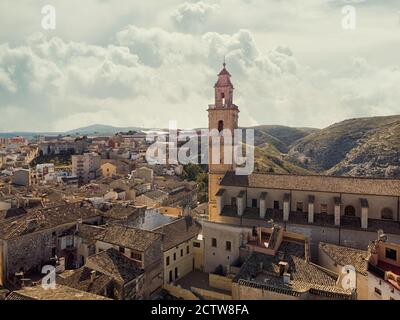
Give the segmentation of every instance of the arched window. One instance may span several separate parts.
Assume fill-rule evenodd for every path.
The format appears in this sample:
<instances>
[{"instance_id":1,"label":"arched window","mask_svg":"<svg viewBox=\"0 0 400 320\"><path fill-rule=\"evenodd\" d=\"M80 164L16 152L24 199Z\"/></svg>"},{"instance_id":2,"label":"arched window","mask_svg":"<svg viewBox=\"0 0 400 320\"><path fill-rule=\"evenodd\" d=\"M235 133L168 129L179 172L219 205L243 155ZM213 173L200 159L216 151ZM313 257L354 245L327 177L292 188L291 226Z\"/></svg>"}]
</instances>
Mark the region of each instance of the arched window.
<instances>
[{"instance_id":1,"label":"arched window","mask_svg":"<svg viewBox=\"0 0 400 320\"><path fill-rule=\"evenodd\" d=\"M224 128L224 124L223 120L219 120L218 123L218 131L221 132Z\"/></svg>"},{"instance_id":2,"label":"arched window","mask_svg":"<svg viewBox=\"0 0 400 320\"><path fill-rule=\"evenodd\" d=\"M381 217L382 219L393 220L393 210L390 208L386 207L382 209L381 213Z\"/></svg>"},{"instance_id":3,"label":"arched window","mask_svg":"<svg viewBox=\"0 0 400 320\"><path fill-rule=\"evenodd\" d=\"M355 216L355 208L353 206L349 205L350 206L346 206L345 209L344 214L347 216Z\"/></svg>"}]
</instances>

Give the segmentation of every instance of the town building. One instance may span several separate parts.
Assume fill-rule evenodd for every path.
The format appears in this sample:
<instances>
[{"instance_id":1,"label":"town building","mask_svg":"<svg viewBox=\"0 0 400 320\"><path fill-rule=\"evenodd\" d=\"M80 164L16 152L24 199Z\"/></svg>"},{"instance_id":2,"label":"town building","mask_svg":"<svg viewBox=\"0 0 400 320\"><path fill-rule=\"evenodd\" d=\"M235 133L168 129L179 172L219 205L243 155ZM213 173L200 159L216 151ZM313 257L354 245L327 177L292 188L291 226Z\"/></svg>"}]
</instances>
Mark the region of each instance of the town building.
<instances>
[{"instance_id":1,"label":"town building","mask_svg":"<svg viewBox=\"0 0 400 320\"><path fill-rule=\"evenodd\" d=\"M173 282L163 285L172 295L178 298L194 300L199 299L236 300L352 300L357 298L357 287L346 287L343 280L344 274L332 271L312 262L310 257L309 242L306 236L298 233L285 231L281 226L273 224L269 227L262 227L252 228L202 220L201 235L204 255L203 260L203 268L194 270Z\"/></svg>"},{"instance_id":2,"label":"town building","mask_svg":"<svg viewBox=\"0 0 400 320\"><path fill-rule=\"evenodd\" d=\"M194 243L199 243L198 237L200 226L198 223L189 216L185 216L164 225L154 230L156 232L163 234L163 256L164 278L164 284L170 283L179 279L191 272L202 267L203 261L203 254L195 251Z\"/></svg>"},{"instance_id":3,"label":"town building","mask_svg":"<svg viewBox=\"0 0 400 320\"><path fill-rule=\"evenodd\" d=\"M94 236L96 252L97 253L113 248L130 258L137 267L144 270L144 286L143 297L147 299L159 293L163 284L163 264L162 241L162 235L159 233L117 224L110 224L101 232Z\"/></svg>"},{"instance_id":4,"label":"town building","mask_svg":"<svg viewBox=\"0 0 400 320\"><path fill-rule=\"evenodd\" d=\"M19 169L15 169L12 176L12 183L17 186L30 186L32 183L32 173L30 169L18 168Z\"/></svg>"},{"instance_id":5,"label":"town building","mask_svg":"<svg viewBox=\"0 0 400 320\"><path fill-rule=\"evenodd\" d=\"M369 252L368 267L368 300L400 300L400 244L396 243L388 242L386 234L380 233L378 239L371 242L368 248Z\"/></svg>"},{"instance_id":6,"label":"town building","mask_svg":"<svg viewBox=\"0 0 400 320\"><path fill-rule=\"evenodd\" d=\"M53 163L43 163L45 164L40 164L36 165L36 171L35 169L36 177L35 175L37 182L51 181L55 179L55 167Z\"/></svg>"},{"instance_id":7,"label":"town building","mask_svg":"<svg viewBox=\"0 0 400 320\"><path fill-rule=\"evenodd\" d=\"M117 300L138 300L143 298L144 280L144 271L136 266L132 260L114 248L110 248L97 254L91 255L84 266L71 272L67 277L58 279L59 284L77 289L83 291Z\"/></svg>"},{"instance_id":8,"label":"town building","mask_svg":"<svg viewBox=\"0 0 400 320\"><path fill-rule=\"evenodd\" d=\"M83 222L91 224L100 224L102 220L101 213L95 210L89 203L80 202L73 204L66 204L44 208L42 207L27 210L23 209L14 209L12 214L8 214L8 210L1 213L0 228L0 286L9 283L18 286L19 284L20 275L26 277L40 275L42 267L47 264L54 264L55 258L56 257L65 259L65 266L68 268L75 268L77 261L74 233L75 234L78 223Z\"/></svg>"},{"instance_id":9,"label":"town building","mask_svg":"<svg viewBox=\"0 0 400 320\"><path fill-rule=\"evenodd\" d=\"M153 174L153 170L149 168L145 167L141 167L137 169L136 169L134 173L135 177L141 179L146 182L153 183L154 176Z\"/></svg>"},{"instance_id":10,"label":"town building","mask_svg":"<svg viewBox=\"0 0 400 320\"><path fill-rule=\"evenodd\" d=\"M318 264L327 269L339 274L349 271L345 268L347 267L354 268L356 274L355 283L357 290L357 300L368 300L368 270L367 263L369 255L368 250L363 250L340 246L334 244L324 243L319 243Z\"/></svg>"},{"instance_id":11,"label":"town building","mask_svg":"<svg viewBox=\"0 0 400 320\"><path fill-rule=\"evenodd\" d=\"M355 299L356 291L352 289L346 289L341 286L340 275L311 262L308 239L304 235L287 231L278 225L267 227L250 228L206 221L202 221L202 233L205 240L204 247L204 261L205 271L219 276L221 280L213 282L221 284L216 286L224 286L219 288L227 290L232 298L238 300L271 300L275 299L286 300L300 299L305 300L332 299ZM230 283L230 287L226 283Z\"/></svg>"},{"instance_id":12,"label":"town building","mask_svg":"<svg viewBox=\"0 0 400 320\"><path fill-rule=\"evenodd\" d=\"M89 143L86 139L78 138L65 137L61 139L56 138L52 137L50 141L46 141L40 142L38 146L39 150L39 154L43 156L53 155L66 154L83 154L84 150L88 147Z\"/></svg>"},{"instance_id":13,"label":"town building","mask_svg":"<svg viewBox=\"0 0 400 320\"><path fill-rule=\"evenodd\" d=\"M100 160L101 160L99 155L95 153L86 153L82 155L72 155L72 175L78 177L80 184L86 184L95 179L101 175L100 170Z\"/></svg>"}]
</instances>

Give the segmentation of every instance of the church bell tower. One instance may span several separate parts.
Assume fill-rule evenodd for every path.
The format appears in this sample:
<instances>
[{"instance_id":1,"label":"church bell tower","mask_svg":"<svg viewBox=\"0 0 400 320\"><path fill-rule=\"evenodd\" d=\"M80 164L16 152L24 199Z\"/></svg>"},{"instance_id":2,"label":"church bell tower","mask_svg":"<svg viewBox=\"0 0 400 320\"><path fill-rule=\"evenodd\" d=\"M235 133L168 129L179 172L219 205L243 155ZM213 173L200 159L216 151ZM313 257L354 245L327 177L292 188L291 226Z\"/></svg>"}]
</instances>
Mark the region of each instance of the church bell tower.
<instances>
[{"instance_id":1,"label":"church bell tower","mask_svg":"<svg viewBox=\"0 0 400 320\"><path fill-rule=\"evenodd\" d=\"M224 141L224 135L230 132L232 139L232 147L234 130L238 128L238 120L239 108L233 102L233 96L234 88L231 79L231 75L226 68L226 65L224 61L223 67L218 76L217 82L215 83L214 88L215 95L214 104L210 105L208 109L209 128L210 132L217 129L220 134L219 159L219 163L214 163L213 158L213 153L216 149L212 147L210 136L209 141L208 163L209 171L209 214L210 220L215 220L216 216L216 200L215 195L219 188L219 183L227 171L231 171L235 168L233 159L233 147L231 154L226 156L232 157L229 161L224 161L224 143L228 143L228 141Z\"/></svg>"}]
</instances>

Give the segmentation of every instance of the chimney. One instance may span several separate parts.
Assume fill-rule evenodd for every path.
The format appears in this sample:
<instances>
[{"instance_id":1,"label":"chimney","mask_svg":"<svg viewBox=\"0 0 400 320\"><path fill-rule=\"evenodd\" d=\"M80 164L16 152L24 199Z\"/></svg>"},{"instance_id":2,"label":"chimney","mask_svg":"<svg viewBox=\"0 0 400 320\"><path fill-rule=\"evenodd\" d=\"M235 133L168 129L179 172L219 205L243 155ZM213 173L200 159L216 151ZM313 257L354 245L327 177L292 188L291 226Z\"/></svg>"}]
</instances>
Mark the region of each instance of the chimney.
<instances>
[{"instance_id":1,"label":"chimney","mask_svg":"<svg viewBox=\"0 0 400 320\"><path fill-rule=\"evenodd\" d=\"M280 261L278 265L279 265L279 272L282 277L285 273L289 272L288 271L288 267L289 267L287 262L283 261Z\"/></svg>"},{"instance_id":2,"label":"chimney","mask_svg":"<svg viewBox=\"0 0 400 320\"><path fill-rule=\"evenodd\" d=\"M58 260L58 266L59 272L64 272L65 270L65 257L60 257Z\"/></svg>"},{"instance_id":3,"label":"chimney","mask_svg":"<svg viewBox=\"0 0 400 320\"><path fill-rule=\"evenodd\" d=\"M95 270L91 270L90 277L90 281L93 282L95 280L96 276L96 271Z\"/></svg>"},{"instance_id":4,"label":"chimney","mask_svg":"<svg viewBox=\"0 0 400 320\"><path fill-rule=\"evenodd\" d=\"M79 232L80 228L80 226L81 226L83 221L82 220L81 218L77 220L76 227L76 232Z\"/></svg>"},{"instance_id":5,"label":"chimney","mask_svg":"<svg viewBox=\"0 0 400 320\"><path fill-rule=\"evenodd\" d=\"M291 277L289 273L285 272L283 275L283 280L284 284L290 284L290 277Z\"/></svg>"},{"instance_id":6,"label":"chimney","mask_svg":"<svg viewBox=\"0 0 400 320\"><path fill-rule=\"evenodd\" d=\"M22 278L21 281L21 287L23 288L28 287L32 287L32 280L29 278Z\"/></svg>"}]
</instances>

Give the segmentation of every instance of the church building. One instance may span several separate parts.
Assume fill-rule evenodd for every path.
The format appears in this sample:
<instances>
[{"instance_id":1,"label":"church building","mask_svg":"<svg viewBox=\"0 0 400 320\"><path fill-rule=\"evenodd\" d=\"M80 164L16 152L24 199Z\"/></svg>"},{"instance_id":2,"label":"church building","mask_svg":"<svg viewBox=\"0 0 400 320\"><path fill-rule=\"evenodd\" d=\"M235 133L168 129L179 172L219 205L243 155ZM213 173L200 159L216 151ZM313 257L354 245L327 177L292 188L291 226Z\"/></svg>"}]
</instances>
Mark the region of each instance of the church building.
<instances>
[{"instance_id":1,"label":"church building","mask_svg":"<svg viewBox=\"0 0 400 320\"><path fill-rule=\"evenodd\" d=\"M310 239L312 254L317 254L319 241L365 249L370 242L376 238L378 230L383 230L392 242L400 242L400 179L383 179L313 175L252 174L246 176L236 175L234 161L227 165L223 158L223 147L219 151L220 162L216 164L212 159L215 148L209 147L209 221L245 227L267 227L272 221L283 226L287 231L300 232ZM232 132L238 128L239 107L234 104L233 94L234 90L230 75L224 63L214 87L215 91L215 101L208 109L209 130L221 130L228 129Z\"/></svg>"}]
</instances>

